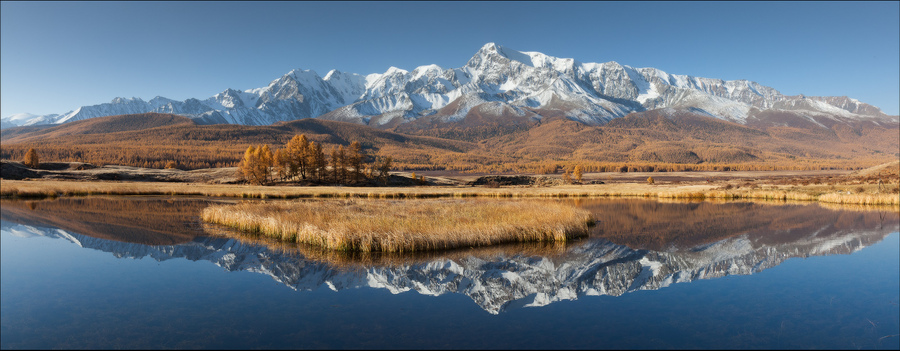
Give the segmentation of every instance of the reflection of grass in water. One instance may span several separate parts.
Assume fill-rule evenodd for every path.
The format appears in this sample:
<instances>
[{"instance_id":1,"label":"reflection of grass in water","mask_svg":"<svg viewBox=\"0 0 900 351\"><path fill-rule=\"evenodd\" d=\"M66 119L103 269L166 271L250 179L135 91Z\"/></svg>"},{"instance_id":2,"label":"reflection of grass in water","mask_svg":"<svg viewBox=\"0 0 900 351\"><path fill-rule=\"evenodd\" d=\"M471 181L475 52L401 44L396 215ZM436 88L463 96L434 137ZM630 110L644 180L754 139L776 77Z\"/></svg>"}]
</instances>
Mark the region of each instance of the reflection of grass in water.
<instances>
[{"instance_id":1,"label":"reflection of grass in water","mask_svg":"<svg viewBox=\"0 0 900 351\"><path fill-rule=\"evenodd\" d=\"M478 247L464 247L435 251L395 252L380 252L344 251L332 250L308 244L288 242L260 235L252 236L231 227L202 222L203 232L213 236L223 236L235 239L248 244L263 246L274 252L297 255L313 261L324 262L338 269L347 269L376 266L385 267L427 263L445 259L457 262L461 259L474 257L485 260L495 259L499 257L526 256L538 256L553 259L560 258L574 245L582 240L576 237L566 241L520 242L504 243L495 245ZM580 207L582 199L548 199L539 201L561 203Z\"/></svg>"},{"instance_id":2,"label":"reflection of grass in water","mask_svg":"<svg viewBox=\"0 0 900 351\"><path fill-rule=\"evenodd\" d=\"M442 200L418 200L396 201L372 200L341 200L337 201L305 201L246 203L222 206L210 206L201 213L203 221L234 227L246 233L261 235L284 241L311 244L330 249L367 252L372 251L399 252L439 250L490 245L512 242L543 241L564 241L588 234L588 227L593 224L593 217L585 210L559 203L526 201Z\"/></svg>"},{"instance_id":3,"label":"reflection of grass in water","mask_svg":"<svg viewBox=\"0 0 900 351\"><path fill-rule=\"evenodd\" d=\"M844 203L825 203L823 202L818 205L824 208L837 211L869 212L900 213L900 207L894 206L892 207L888 206Z\"/></svg>"},{"instance_id":4,"label":"reflection of grass in water","mask_svg":"<svg viewBox=\"0 0 900 351\"><path fill-rule=\"evenodd\" d=\"M656 198L654 200L660 203L673 204L696 203L724 204L747 203L778 206L789 205L810 205L810 201L797 200L793 199L767 198L739 198L712 197L708 198ZM858 202L824 202L820 201L815 204L823 208L838 211L877 212L900 212L900 206L894 205L895 206L862 201Z\"/></svg>"}]
</instances>

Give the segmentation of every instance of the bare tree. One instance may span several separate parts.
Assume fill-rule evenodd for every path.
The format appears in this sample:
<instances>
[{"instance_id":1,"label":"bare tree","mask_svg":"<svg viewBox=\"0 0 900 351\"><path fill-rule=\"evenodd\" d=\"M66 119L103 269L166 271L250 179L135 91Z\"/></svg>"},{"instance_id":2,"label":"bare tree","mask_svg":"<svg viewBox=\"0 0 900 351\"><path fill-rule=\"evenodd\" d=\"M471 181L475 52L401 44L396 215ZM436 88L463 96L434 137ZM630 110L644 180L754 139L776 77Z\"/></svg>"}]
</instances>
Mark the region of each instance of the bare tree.
<instances>
[{"instance_id":1,"label":"bare tree","mask_svg":"<svg viewBox=\"0 0 900 351\"><path fill-rule=\"evenodd\" d=\"M381 163L379 164L376 162L379 173L380 172L379 176L383 181L387 185L389 177L389 172L392 166L392 158L389 156L385 156L381 158Z\"/></svg>"},{"instance_id":2,"label":"bare tree","mask_svg":"<svg viewBox=\"0 0 900 351\"><path fill-rule=\"evenodd\" d=\"M360 143L357 141L353 141L350 145L349 150L349 154L347 158L349 166L353 168L353 181L358 183L362 175L362 166L364 158L362 152Z\"/></svg>"}]
</instances>

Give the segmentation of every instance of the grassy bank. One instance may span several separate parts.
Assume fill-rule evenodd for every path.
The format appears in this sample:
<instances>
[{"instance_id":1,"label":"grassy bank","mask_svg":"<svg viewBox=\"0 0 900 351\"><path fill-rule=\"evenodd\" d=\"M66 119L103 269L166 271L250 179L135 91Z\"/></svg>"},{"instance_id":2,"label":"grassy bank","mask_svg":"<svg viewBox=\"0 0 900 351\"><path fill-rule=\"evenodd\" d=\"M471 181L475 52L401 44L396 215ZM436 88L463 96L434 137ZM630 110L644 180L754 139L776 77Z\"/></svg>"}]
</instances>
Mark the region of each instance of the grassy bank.
<instances>
[{"instance_id":1,"label":"grassy bank","mask_svg":"<svg viewBox=\"0 0 900 351\"><path fill-rule=\"evenodd\" d=\"M360 198L383 199L414 198L466 198L470 197L523 198L612 197L632 197L686 199L757 199L815 201L827 203L900 206L900 197L894 183L887 187L876 184L834 184L830 185L756 184L752 187L739 187L730 188L721 184L652 184L630 183L552 186L548 187L510 187L492 188L441 186L407 187L267 186L207 184L199 183L130 182L95 181L33 180L26 181L4 180L0 186L0 196L7 198L43 198L65 196L106 195L191 195L225 197L289 199L300 198Z\"/></svg>"},{"instance_id":2,"label":"grassy bank","mask_svg":"<svg viewBox=\"0 0 900 351\"><path fill-rule=\"evenodd\" d=\"M309 244L335 250L351 251L416 252L491 245L510 242L561 241L588 235L588 227L593 224L593 219L588 211L563 204L527 201L453 200L421 200L411 201L350 199L352 200L245 203L230 205L214 205L202 210L201 217L204 221L236 228L243 232L272 238L283 241Z\"/></svg>"}]
</instances>

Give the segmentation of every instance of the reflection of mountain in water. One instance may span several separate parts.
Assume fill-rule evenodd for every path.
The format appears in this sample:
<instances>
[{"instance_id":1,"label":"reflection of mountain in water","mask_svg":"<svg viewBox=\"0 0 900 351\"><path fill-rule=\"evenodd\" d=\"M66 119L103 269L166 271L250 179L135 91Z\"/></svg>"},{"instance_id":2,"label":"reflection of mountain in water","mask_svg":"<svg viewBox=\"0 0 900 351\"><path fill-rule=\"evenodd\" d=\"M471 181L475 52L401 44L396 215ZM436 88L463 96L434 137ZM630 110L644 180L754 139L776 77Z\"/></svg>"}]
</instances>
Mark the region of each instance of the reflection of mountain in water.
<instances>
[{"instance_id":1,"label":"reflection of mountain in water","mask_svg":"<svg viewBox=\"0 0 900 351\"><path fill-rule=\"evenodd\" d=\"M113 253L117 257L139 258L148 257L161 261L171 258L184 258L195 261L206 260L232 271L245 270L266 274L295 290L311 290L325 286L334 290L363 287L385 288L394 293L409 291L435 296L447 293L464 293L492 315L511 308L545 305L558 300L573 300L586 295L620 295L630 291L658 289L674 283L734 275L751 274L777 265L789 258L850 253L880 241L888 234L900 229L896 213L889 211L889 220L877 220L884 213L828 211L815 205L795 206L756 205L777 209L783 221L791 211L802 214L795 222L804 224L782 231L749 230L743 233L721 233L723 239L689 248L658 251L630 248L598 237L574 244L563 254L547 257L512 251L481 255L458 255L453 258L440 257L412 263L348 265L337 265L328 261L312 260L302 253L274 249L233 239L198 236L188 242L175 245L149 245L96 238L61 229L29 224L20 216L16 221L24 224L13 224L5 215L2 230L21 236L34 235L67 239L80 246ZM837 213L842 219L843 226L803 220L808 214L823 218ZM683 204L655 204L679 206Z\"/></svg>"}]
</instances>

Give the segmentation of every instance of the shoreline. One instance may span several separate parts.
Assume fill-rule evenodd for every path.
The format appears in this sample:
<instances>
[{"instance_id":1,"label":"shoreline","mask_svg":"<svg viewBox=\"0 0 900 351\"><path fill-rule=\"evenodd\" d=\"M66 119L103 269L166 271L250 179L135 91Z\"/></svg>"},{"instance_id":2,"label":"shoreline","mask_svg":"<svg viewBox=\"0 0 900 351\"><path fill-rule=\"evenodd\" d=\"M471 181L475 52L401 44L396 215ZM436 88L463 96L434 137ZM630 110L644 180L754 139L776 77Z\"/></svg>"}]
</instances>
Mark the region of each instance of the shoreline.
<instances>
[{"instance_id":1,"label":"shoreline","mask_svg":"<svg viewBox=\"0 0 900 351\"><path fill-rule=\"evenodd\" d=\"M113 195L158 195L277 199L314 198L362 198L385 199L422 198L461 198L476 197L499 198L568 198L631 197L667 199L716 199L729 200L752 199L804 201L839 204L878 205L900 207L900 194L895 192L896 184L773 184L762 182L748 187L734 186L732 182L723 182L702 184L671 184L621 183L574 185L561 185L538 187L514 186L492 188L464 186L355 187L347 186L269 186L193 183L110 181L28 180L5 180L0 183L0 199L36 199L72 196Z\"/></svg>"}]
</instances>

